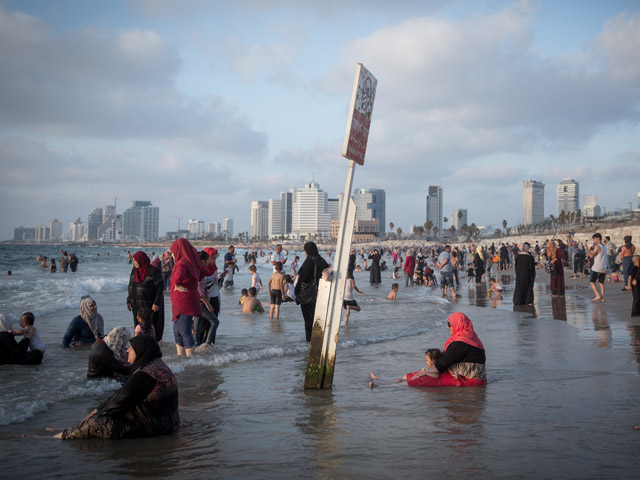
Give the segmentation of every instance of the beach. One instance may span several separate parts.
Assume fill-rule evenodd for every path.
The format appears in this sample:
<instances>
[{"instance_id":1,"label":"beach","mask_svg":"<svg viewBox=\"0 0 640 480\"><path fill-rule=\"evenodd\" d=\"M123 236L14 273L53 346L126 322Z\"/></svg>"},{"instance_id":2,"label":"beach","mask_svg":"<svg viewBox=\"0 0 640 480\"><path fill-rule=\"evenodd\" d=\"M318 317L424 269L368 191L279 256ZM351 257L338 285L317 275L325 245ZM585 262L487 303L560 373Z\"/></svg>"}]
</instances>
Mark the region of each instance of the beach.
<instances>
[{"instance_id":1,"label":"beach","mask_svg":"<svg viewBox=\"0 0 640 480\"><path fill-rule=\"evenodd\" d=\"M462 273L459 300L442 299L438 288L404 287L404 280L392 280L390 270L382 272L382 286L369 285L369 272L355 273L355 281L364 294L354 297L362 307L340 331L333 390L305 392L303 385L308 350L299 306L283 305L280 320L270 320L267 314L240 314L238 303L241 288L250 286L250 276L239 254L240 273L235 276L235 288L221 291L222 308L215 350L189 360L177 358L168 313L162 350L179 383L181 427L176 435L134 440L57 441L44 431L45 427L60 429L73 425L119 387L115 381L90 381L85 378L88 350L60 349L60 340L71 318L77 314L80 294L90 293L96 300L107 331L118 325L134 326L124 303L130 266L126 264L126 247L85 247L77 274L47 274L34 268L38 247L2 247L2 269L15 271L15 278L0 281L2 313L36 310L36 324L48 349L43 364L35 367L1 366L0 446L6 452L3 475L48 478L74 475L175 478L424 478L429 476L507 478L636 478L639 465L636 446L640 433L632 428L640 422L639 392L640 320L630 318L631 292L620 292L621 284L607 284L607 302L594 304L587 279L571 280L565 269L566 296L550 298L548 275L538 269L533 308L512 306L513 272L495 274L505 291L501 302L487 297L486 286L469 285ZM412 388L400 383L369 389L369 371L374 370L381 380L395 378L423 367L426 348L441 348L448 337L447 316L460 310L470 317L487 350L487 386L474 388ZM384 300L393 282L401 283L396 303ZM259 257L257 266L264 282L272 267ZM268 302L266 288L258 297ZM167 294L164 310L171 312Z\"/></svg>"}]
</instances>

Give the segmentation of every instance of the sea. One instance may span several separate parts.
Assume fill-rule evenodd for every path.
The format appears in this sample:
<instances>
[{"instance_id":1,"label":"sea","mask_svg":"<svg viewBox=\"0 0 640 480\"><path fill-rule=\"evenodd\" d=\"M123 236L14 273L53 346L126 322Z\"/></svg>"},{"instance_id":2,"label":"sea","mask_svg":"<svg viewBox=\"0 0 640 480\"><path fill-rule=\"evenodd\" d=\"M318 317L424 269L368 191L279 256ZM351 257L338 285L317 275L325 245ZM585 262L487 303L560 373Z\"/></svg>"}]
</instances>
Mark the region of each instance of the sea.
<instances>
[{"instance_id":1,"label":"sea","mask_svg":"<svg viewBox=\"0 0 640 480\"><path fill-rule=\"evenodd\" d=\"M65 478L70 476L140 478L287 478L348 479L425 478L437 475L458 478L637 478L640 459L637 454L640 432L632 428L640 423L639 326L626 316L589 301L586 280L560 298L549 298L548 276L539 270L534 307L514 307L509 298L513 291L513 273L494 272L505 291L502 299L489 298L486 285L469 284L461 272L458 299L442 298L440 288L404 287L404 279L392 280L390 270L382 272L382 285L369 285L369 272L355 272L356 284L363 294L354 294L363 311L353 312L348 325L341 328L332 390L303 389L308 350L300 307L284 303L277 321L266 314L241 314L239 304L240 290L252 284L240 249L234 287L221 291L220 323L214 350L186 359L175 356L168 294L165 298L166 325L162 348L164 360L178 377L181 427L175 435L133 440L55 440L44 428L59 430L74 425L121 386L116 381L86 379L88 349L62 349L61 340L71 319L79 313L80 297L89 293L96 301L108 332L119 324L133 329L132 314L125 307L131 265L125 260L140 247L0 245L0 311L17 320L22 312L31 311L47 349L42 366L0 366L0 450L4 453L0 478ZM391 380L423 367L426 348L441 348L448 336L447 316L460 310L470 317L487 350L488 386L476 388L413 388ZM79 257L78 272L50 273L35 261L39 254L59 259L61 247ZM265 287L257 297L268 304L267 282L272 270L265 253L256 263ZM397 302L385 300L393 282L400 284ZM379 377L377 388L370 389L371 371ZM149 256L163 249L144 248Z\"/></svg>"}]
</instances>

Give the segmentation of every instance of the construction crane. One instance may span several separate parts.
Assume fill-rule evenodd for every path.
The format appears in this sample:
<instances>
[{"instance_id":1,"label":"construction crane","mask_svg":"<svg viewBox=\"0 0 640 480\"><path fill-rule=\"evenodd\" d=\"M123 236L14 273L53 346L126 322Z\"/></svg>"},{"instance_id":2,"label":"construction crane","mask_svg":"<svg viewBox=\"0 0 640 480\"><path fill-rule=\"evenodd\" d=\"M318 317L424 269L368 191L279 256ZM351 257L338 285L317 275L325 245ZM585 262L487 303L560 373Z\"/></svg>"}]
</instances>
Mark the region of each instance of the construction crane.
<instances>
[{"instance_id":1,"label":"construction crane","mask_svg":"<svg viewBox=\"0 0 640 480\"><path fill-rule=\"evenodd\" d=\"M177 218L178 220L178 227L177 232L181 231L180 230L180 224L181 220L183 217L179 214L176 216L172 216L172 218Z\"/></svg>"}]
</instances>

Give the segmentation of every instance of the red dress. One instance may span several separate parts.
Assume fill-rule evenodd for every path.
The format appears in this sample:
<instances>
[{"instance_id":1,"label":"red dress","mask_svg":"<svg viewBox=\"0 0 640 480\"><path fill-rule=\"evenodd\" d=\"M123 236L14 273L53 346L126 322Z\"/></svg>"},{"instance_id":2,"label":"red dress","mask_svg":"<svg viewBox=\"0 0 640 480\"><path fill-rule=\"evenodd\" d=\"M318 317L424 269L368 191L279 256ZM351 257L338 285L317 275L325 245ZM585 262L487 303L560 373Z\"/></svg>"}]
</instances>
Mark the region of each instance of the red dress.
<instances>
[{"instance_id":1,"label":"red dress","mask_svg":"<svg viewBox=\"0 0 640 480\"><path fill-rule=\"evenodd\" d=\"M550 274L551 288L551 295L565 295L565 289L564 274L562 258L563 258L562 251L560 248L556 248L556 258L553 262L555 269L554 273Z\"/></svg>"}]
</instances>

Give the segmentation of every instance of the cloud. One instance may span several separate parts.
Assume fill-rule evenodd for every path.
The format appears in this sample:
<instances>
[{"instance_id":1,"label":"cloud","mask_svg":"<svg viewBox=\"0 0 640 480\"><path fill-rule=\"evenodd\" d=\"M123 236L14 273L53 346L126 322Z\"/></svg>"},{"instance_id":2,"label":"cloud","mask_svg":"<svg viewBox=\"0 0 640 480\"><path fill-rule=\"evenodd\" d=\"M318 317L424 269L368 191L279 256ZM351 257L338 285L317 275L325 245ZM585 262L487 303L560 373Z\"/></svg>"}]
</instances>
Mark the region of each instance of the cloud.
<instances>
[{"instance_id":1,"label":"cloud","mask_svg":"<svg viewBox=\"0 0 640 480\"><path fill-rule=\"evenodd\" d=\"M3 74L0 78L0 125L13 128L18 127L45 134L118 139L144 139L180 142L192 148L211 150L241 157L260 155L266 151L267 136L252 129L247 119L221 97L214 95L195 97L182 94L174 84L181 67L180 55L163 37L150 30L132 29L109 32L88 28L81 31L56 34L37 18L21 13L8 12L0 7L0 64Z\"/></svg>"},{"instance_id":2,"label":"cloud","mask_svg":"<svg viewBox=\"0 0 640 480\"><path fill-rule=\"evenodd\" d=\"M379 79L368 154L381 160L392 158L399 166L420 164L432 169L442 162L464 162L491 154L523 154L581 148L603 127L636 124L640 119L640 90L636 81L640 59L637 46L640 35L640 16L615 18L608 22L598 42L585 51L559 57L543 58L534 50L533 7L530 2L522 1L510 5L498 13L455 20L428 16L409 20L380 29L351 43L343 50L339 64L323 80L326 92L350 91L355 62L360 61ZM597 55L607 60L602 68L594 67L593 59Z\"/></svg>"}]
</instances>

